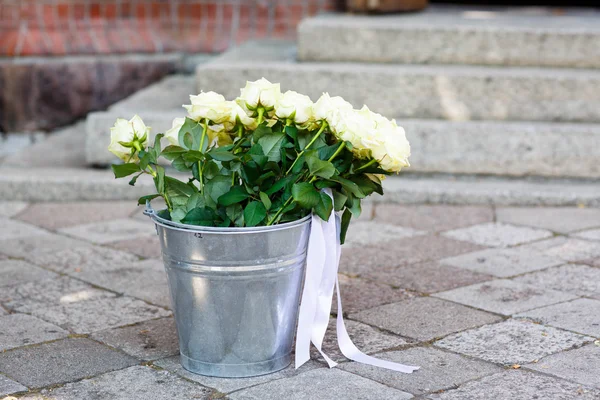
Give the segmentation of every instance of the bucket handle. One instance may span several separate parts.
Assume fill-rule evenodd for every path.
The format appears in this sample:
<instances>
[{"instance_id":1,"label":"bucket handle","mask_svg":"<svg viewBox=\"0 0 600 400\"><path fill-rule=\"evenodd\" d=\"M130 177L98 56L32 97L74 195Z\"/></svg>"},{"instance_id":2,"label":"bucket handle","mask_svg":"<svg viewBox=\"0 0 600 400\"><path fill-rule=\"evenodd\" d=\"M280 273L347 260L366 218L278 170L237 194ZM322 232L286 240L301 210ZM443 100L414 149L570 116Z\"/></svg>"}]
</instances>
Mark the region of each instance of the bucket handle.
<instances>
[{"instance_id":1,"label":"bucket handle","mask_svg":"<svg viewBox=\"0 0 600 400\"><path fill-rule=\"evenodd\" d=\"M156 215L156 211L152 208L150 200L146 200L146 207L143 212L143 214L151 218L155 215Z\"/></svg>"}]
</instances>

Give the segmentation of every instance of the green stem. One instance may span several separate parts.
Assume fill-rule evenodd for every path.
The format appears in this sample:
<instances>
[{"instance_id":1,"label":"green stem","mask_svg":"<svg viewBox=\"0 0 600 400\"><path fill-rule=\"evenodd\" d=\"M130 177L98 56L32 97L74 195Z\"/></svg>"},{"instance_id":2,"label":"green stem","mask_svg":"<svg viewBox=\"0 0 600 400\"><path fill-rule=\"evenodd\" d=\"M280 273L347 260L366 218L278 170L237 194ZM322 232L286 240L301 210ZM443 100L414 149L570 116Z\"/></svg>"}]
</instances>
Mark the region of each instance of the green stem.
<instances>
[{"instance_id":1,"label":"green stem","mask_svg":"<svg viewBox=\"0 0 600 400\"><path fill-rule=\"evenodd\" d=\"M300 157L311 147L325 129L327 127L327 123L325 122L324 121L321 127L304 149L300 152L292 164L287 171L285 175L288 175L295 165Z\"/></svg>"},{"instance_id":2,"label":"green stem","mask_svg":"<svg viewBox=\"0 0 600 400\"><path fill-rule=\"evenodd\" d=\"M200 159L197 163L198 167L199 178L200 190L202 194L203 192L204 185L203 182L203 167L202 162ZM202 152L204 141L207 134L208 126L208 120L206 119L204 120L202 137L201 138L199 151Z\"/></svg>"},{"instance_id":3,"label":"green stem","mask_svg":"<svg viewBox=\"0 0 600 400\"><path fill-rule=\"evenodd\" d=\"M353 171L356 172L360 171L376 163L377 161L376 159L372 159L372 160L365 164Z\"/></svg>"},{"instance_id":4,"label":"green stem","mask_svg":"<svg viewBox=\"0 0 600 400\"><path fill-rule=\"evenodd\" d=\"M243 131L243 127L241 124L238 128L238 137L241 138L242 138Z\"/></svg>"},{"instance_id":5,"label":"green stem","mask_svg":"<svg viewBox=\"0 0 600 400\"><path fill-rule=\"evenodd\" d=\"M265 110L263 107L258 107L257 111L258 113L258 115L257 122L259 126L263 121L263 117Z\"/></svg>"}]
</instances>

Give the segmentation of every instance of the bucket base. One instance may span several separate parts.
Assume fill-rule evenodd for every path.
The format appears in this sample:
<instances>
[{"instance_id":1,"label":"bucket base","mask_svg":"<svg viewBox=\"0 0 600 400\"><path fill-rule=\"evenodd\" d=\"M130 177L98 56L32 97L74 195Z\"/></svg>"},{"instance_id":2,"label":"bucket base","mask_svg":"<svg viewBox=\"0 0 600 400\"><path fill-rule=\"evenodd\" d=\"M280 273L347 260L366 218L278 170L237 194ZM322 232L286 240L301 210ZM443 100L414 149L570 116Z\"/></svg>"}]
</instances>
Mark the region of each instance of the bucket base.
<instances>
[{"instance_id":1,"label":"bucket base","mask_svg":"<svg viewBox=\"0 0 600 400\"><path fill-rule=\"evenodd\" d=\"M240 378L264 375L279 371L285 368L291 364L291 354L275 359L256 363L234 364L221 364L209 363L195 360L181 354L180 361L183 368L190 372L201 375L224 378Z\"/></svg>"}]
</instances>

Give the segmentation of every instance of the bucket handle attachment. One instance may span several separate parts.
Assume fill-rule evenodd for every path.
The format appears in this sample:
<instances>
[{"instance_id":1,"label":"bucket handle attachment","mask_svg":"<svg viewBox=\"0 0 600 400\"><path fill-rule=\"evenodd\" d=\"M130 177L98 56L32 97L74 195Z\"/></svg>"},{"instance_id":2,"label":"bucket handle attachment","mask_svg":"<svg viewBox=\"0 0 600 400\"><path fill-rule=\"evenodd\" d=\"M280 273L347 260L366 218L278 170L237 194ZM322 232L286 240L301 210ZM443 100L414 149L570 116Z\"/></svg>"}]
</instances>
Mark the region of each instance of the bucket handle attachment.
<instances>
[{"instance_id":1,"label":"bucket handle attachment","mask_svg":"<svg viewBox=\"0 0 600 400\"><path fill-rule=\"evenodd\" d=\"M157 214L155 210L152 208L150 200L146 200L146 207L143 212L143 214L154 220L154 216ZM157 235L159 235L158 228L158 227L155 223L155 228Z\"/></svg>"}]
</instances>

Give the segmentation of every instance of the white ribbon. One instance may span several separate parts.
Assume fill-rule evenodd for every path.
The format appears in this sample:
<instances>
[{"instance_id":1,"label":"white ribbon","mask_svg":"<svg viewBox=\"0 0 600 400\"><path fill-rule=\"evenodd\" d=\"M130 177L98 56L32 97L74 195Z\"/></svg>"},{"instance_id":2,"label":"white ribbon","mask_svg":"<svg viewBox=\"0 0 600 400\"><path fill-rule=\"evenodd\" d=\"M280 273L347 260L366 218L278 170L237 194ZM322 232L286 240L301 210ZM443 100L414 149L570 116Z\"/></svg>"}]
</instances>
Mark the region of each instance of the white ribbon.
<instances>
[{"instance_id":1,"label":"white ribbon","mask_svg":"<svg viewBox=\"0 0 600 400\"><path fill-rule=\"evenodd\" d=\"M337 319L336 328L338 345L342 354L347 358L354 361L405 373L411 373L420 368L415 366L409 366L379 359L364 354L354 345L347 332L343 318L343 314L339 283L337 275L341 253L340 236L340 218L333 211L327 222L313 214L307 256L306 274L299 315L296 341L295 364L296 369L302 365L310 359L310 343L313 343L331 368L335 367L337 363L330 359L322 350L323 341L328 324L334 287L337 293ZM331 190L326 188L326 193L331 197Z\"/></svg>"}]
</instances>

